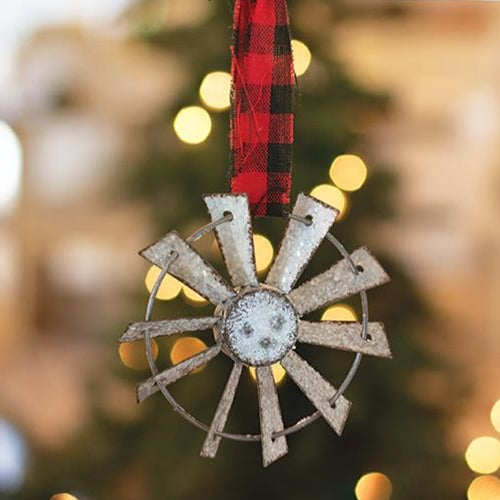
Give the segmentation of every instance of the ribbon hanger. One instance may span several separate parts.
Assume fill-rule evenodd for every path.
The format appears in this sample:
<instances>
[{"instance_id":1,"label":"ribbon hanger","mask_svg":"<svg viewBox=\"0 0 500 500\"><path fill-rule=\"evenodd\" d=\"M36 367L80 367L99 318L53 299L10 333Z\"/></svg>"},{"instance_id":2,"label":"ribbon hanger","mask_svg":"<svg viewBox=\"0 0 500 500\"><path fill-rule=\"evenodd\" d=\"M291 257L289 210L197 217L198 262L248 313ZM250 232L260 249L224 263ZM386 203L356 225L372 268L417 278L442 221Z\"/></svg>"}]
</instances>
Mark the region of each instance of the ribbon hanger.
<instances>
[{"instance_id":1,"label":"ribbon hanger","mask_svg":"<svg viewBox=\"0 0 500 500\"><path fill-rule=\"evenodd\" d=\"M231 129L230 137L231 149L231 192L236 193L247 193L253 216L281 216L290 203L291 179L294 134L293 91L295 84L288 13L285 0L236 0L234 10L232 58Z\"/></svg>"}]
</instances>

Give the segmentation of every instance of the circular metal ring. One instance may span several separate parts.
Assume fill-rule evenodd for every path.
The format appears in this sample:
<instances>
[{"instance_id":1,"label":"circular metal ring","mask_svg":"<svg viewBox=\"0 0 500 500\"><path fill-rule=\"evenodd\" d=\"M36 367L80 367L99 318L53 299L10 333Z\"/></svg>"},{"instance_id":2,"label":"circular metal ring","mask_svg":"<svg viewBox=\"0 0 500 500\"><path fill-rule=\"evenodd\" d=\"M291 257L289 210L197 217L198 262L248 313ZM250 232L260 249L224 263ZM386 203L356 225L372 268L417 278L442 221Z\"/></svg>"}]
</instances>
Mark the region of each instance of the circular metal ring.
<instances>
[{"instance_id":1,"label":"circular metal ring","mask_svg":"<svg viewBox=\"0 0 500 500\"><path fill-rule=\"evenodd\" d=\"M206 432L210 429L208 425L198 419L177 402L168 389L162 384L157 384L160 391L175 411L191 424ZM157 293L162 282L168 272L169 268L176 258L177 254L171 253L157 278L151 291L146 310L145 321L150 321L152 314ZM363 353L357 353L346 376L330 402L332 406L344 393L351 383L358 369L363 357ZM273 434L273 439L295 433L311 424L322 415L317 409L316 411L279 432ZM193 243L220 225L233 219L233 214L228 214L223 217L204 226L187 238L187 243ZM327 233L326 238L339 252L346 260L353 274L358 276L359 272L349 253L338 239L330 233ZM257 442L261 440L261 434L251 434L231 433L222 431L214 433L219 437L243 442ZM362 325L361 338L366 340L369 317L367 292L363 289L360 293L362 312ZM146 330L145 335L146 356L152 375L156 376L160 373L154 357L150 334ZM286 212L283 217L310 225L311 220Z\"/></svg>"}]
</instances>

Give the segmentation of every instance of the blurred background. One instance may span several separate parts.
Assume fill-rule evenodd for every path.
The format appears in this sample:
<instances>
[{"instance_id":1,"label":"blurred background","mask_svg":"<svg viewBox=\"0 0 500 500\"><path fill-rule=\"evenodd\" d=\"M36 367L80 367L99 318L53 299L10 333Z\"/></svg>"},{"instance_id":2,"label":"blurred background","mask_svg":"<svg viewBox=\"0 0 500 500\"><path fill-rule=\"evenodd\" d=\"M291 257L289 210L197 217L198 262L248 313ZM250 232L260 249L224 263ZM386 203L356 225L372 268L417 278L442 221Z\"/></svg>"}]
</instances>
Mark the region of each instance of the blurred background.
<instances>
[{"instance_id":1,"label":"blurred background","mask_svg":"<svg viewBox=\"0 0 500 500\"><path fill-rule=\"evenodd\" d=\"M141 319L156 272L136 252L174 228L186 237L208 220L201 194L227 191L229 79L232 5L228 0L1 0L0 27L0 498L15 500L255 500L499 500L500 494L500 377L500 298L500 147L500 4L477 2L419 2L364 0L288 0L297 75L294 193L308 191L343 211L333 231L350 250L367 243L394 277L392 283L369 294L371 318L385 322L394 356L392 361L366 358L346 396L354 402L351 415L341 440L321 421L289 439L290 455L263 471L258 445L224 442L215 461L198 458L204 435L184 422L159 395L137 407L134 386L149 376L142 343L117 345L126 324ZM172 387L178 400L204 421L210 422L231 365L220 358ZM211 308L191 290L168 277L155 316L210 315ZM239 432L258 432L256 385L250 372L244 374L227 429ZM212 342L210 332L159 340L155 345L158 364L166 367L194 354ZM284 228L283 220L255 220L256 257L260 272L265 274ZM301 351L334 385L340 382L353 356L312 347ZM311 412L311 406L277 366L275 370L286 425ZM315 319L356 319L360 312L357 298L319 312ZM322 247L303 278L311 277L339 257ZM209 235L197 247L223 273L219 251Z\"/></svg>"}]
</instances>

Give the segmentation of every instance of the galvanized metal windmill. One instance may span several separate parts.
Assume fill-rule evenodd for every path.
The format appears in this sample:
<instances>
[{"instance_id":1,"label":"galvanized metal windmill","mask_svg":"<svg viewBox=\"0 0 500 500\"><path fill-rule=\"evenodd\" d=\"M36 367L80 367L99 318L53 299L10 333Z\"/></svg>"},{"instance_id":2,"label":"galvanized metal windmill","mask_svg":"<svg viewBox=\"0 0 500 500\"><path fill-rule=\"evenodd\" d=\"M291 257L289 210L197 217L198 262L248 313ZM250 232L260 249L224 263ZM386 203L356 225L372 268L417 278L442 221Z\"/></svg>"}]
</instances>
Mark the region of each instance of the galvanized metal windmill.
<instances>
[{"instance_id":1,"label":"galvanized metal windmill","mask_svg":"<svg viewBox=\"0 0 500 500\"><path fill-rule=\"evenodd\" d=\"M337 210L306 194L299 194L292 212L287 215L289 220L281 245L264 283L259 282L255 264L250 211L247 196L240 194L215 194L204 197L212 221L185 241L175 230L141 252L143 257L162 269L150 296L145 321L131 324L121 338L120 342L131 342L144 339L152 376L138 386L137 394L139 403L160 391L184 418L207 432L200 455L214 458L222 438L261 442L264 467L288 453L286 436L305 427L321 415L339 436L346 422L351 404L344 395L364 354L388 358L391 354L382 323L368 322L367 290L388 282L389 276L366 248L359 248L350 255L329 231L338 214ZM167 387L219 355L228 356L234 364L211 424L203 424L179 404L168 391ZM154 300L160 284L168 272L211 302L215 307L213 316L151 321ZM256 368L260 423L260 435L228 433L224 430L244 366ZM213 329L214 346L161 372L154 361L151 338ZM298 342L356 353L352 366L339 388L335 387L294 350ZM318 411L287 428L284 427L278 396L271 368L274 363L280 363L288 375ZM304 315L359 293L363 310L362 322L326 321L312 322L302 319ZM324 239L335 245L344 258L325 271L295 288L297 281ZM231 285L190 245L213 229L231 279Z\"/></svg>"}]
</instances>

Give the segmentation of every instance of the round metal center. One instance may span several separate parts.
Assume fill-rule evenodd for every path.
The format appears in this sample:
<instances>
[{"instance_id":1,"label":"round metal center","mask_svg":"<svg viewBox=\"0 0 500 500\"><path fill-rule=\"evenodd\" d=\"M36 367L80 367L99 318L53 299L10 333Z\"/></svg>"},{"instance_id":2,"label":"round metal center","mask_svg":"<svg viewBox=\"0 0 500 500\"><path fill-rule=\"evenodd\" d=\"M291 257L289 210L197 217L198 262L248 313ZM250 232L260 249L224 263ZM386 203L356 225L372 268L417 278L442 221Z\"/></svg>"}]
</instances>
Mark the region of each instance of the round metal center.
<instances>
[{"instance_id":1,"label":"round metal center","mask_svg":"<svg viewBox=\"0 0 500 500\"><path fill-rule=\"evenodd\" d=\"M254 366L261 366L270 365L281 360L294 345L297 337L298 315L295 309L286 296L274 290L262 288L244 293L235 299L226 312L222 327L222 335L226 346L234 357L247 365Z\"/></svg>"}]
</instances>

